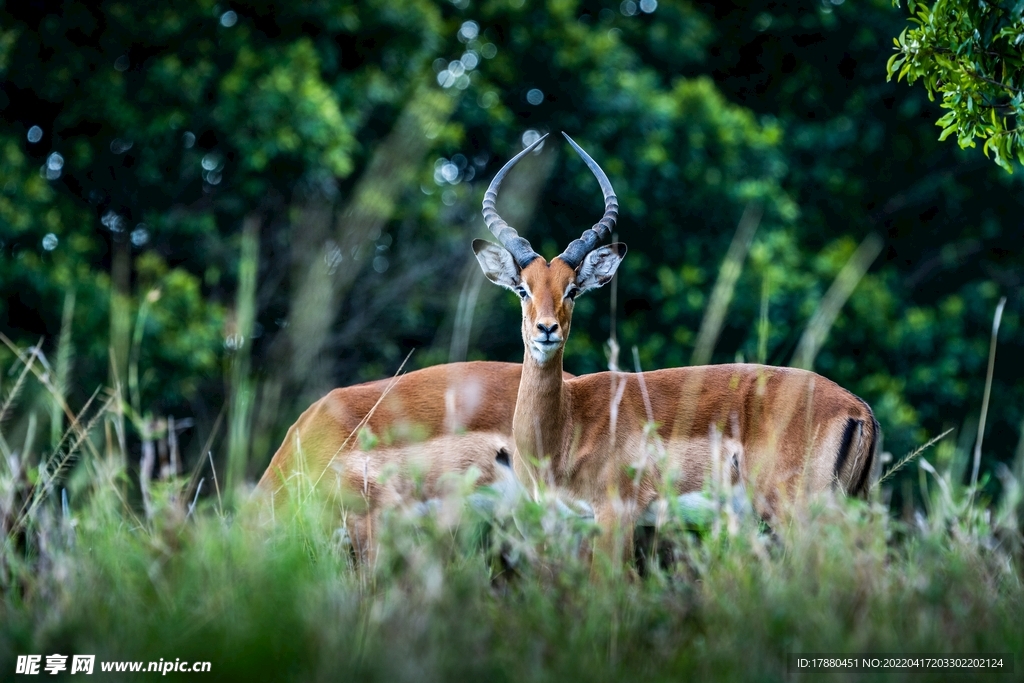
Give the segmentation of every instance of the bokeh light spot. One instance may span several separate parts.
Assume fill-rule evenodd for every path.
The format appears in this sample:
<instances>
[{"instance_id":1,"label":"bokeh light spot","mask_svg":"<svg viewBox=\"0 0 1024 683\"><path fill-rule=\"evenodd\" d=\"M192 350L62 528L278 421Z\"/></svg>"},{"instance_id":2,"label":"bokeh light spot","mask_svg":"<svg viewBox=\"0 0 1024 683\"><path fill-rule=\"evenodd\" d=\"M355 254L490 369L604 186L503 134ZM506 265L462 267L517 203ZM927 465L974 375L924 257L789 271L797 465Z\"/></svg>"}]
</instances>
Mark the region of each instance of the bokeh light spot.
<instances>
[{"instance_id":1,"label":"bokeh light spot","mask_svg":"<svg viewBox=\"0 0 1024 683\"><path fill-rule=\"evenodd\" d=\"M438 72L437 79L438 83L444 88L449 88L454 85L457 79L457 76L447 69L445 69L439 73Z\"/></svg>"},{"instance_id":2,"label":"bokeh light spot","mask_svg":"<svg viewBox=\"0 0 1024 683\"><path fill-rule=\"evenodd\" d=\"M141 247L149 241L150 236L146 224L140 222L130 235L130 239L133 245L137 247Z\"/></svg>"},{"instance_id":3,"label":"bokeh light spot","mask_svg":"<svg viewBox=\"0 0 1024 683\"><path fill-rule=\"evenodd\" d=\"M51 160L48 157L48 162L41 167L40 171L42 176L51 181L60 178L62 173L61 168L63 162L62 158L59 167L54 159L54 166L49 165Z\"/></svg>"},{"instance_id":4,"label":"bokeh light spot","mask_svg":"<svg viewBox=\"0 0 1024 683\"><path fill-rule=\"evenodd\" d=\"M468 20L462 24L458 32L457 36L460 41L465 43L476 38L479 33L479 26L476 21Z\"/></svg>"},{"instance_id":5,"label":"bokeh light spot","mask_svg":"<svg viewBox=\"0 0 1024 683\"><path fill-rule=\"evenodd\" d=\"M527 147L537 141L541 137L541 133L534 129L529 129L523 133L521 140L523 147ZM542 149L546 143L542 143L533 151L536 153Z\"/></svg>"},{"instance_id":6,"label":"bokeh light spot","mask_svg":"<svg viewBox=\"0 0 1024 683\"><path fill-rule=\"evenodd\" d=\"M101 219L101 223L111 231L117 233L124 231L124 219L114 211L107 211Z\"/></svg>"},{"instance_id":7,"label":"bokeh light spot","mask_svg":"<svg viewBox=\"0 0 1024 683\"><path fill-rule=\"evenodd\" d=\"M201 163L203 169L207 171L213 171L219 169L222 164L222 159L218 153L210 152L203 157Z\"/></svg>"}]
</instances>

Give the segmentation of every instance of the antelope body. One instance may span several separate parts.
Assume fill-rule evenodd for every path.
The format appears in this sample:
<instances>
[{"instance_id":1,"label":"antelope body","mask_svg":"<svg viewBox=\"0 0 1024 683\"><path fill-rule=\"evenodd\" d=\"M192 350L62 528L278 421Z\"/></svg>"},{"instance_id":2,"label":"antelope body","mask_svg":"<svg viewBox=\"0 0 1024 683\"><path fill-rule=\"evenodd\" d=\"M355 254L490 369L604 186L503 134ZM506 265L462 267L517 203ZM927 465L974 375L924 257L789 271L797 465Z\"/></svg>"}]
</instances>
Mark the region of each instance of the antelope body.
<instances>
[{"instance_id":1,"label":"antelope body","mask_svg":"<svg viewBox=\"0 0 1024 683\"><path fill-rule=\"evenodd\" d=\"M477 239L472 246L483 271L490 280L519 294L522 306L523 369L513 419L513 469L522 483L535 488L543 478L591 504L604 531L601 542L607 548L616 530L628 550L635 521L666 484L680 494L700 489L718 461L730 470L733 481L743 481L752 492L756 511L770 519L782 512L784 504L807 494L837 488L853 495L866 493L880 428L866 402L817 373L797 369L744 364L665 369L636 374L604 372L568 379L562 377L563 352L576 296L610 281L626 253L625 244L596 245L613 228L619 207L610 183L598 165L566 135L567 139L597 177L605 197L605 216L550 262L540 256L495 211L497 193L504 175L544 138L523 150L498 172L484 198L484 219L503 246Z\"/></svg>"},{"instance_id":2,"label":"antelope body","mask_svg":"<svg viewBox=\"0 0 1024 683\"><path fill-rule=\"evenodd\" d=\"M402 504L442 496L456 483L455 475L464 475L474 468L479 472L477 484L491 484L507 473L512 449L512 421L522 366L516 363L478 362L450 363L418 370L393 378L335 389L311 405L290 428L258 484L258 491L279 507L292 495L325 494L344 509L345 525L357 553L365 558L370 555L375 517L380 510Z\"/></svg>"}]
</instances>

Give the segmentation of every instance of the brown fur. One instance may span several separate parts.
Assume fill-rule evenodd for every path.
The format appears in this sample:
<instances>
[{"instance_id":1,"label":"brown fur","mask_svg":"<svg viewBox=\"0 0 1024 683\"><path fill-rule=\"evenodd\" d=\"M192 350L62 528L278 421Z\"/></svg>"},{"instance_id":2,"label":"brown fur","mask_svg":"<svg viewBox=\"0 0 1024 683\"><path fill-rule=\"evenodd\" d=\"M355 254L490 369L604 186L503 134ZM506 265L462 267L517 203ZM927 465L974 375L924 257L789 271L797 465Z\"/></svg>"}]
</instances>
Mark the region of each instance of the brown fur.
<instances>
[{"instance_id":1,"label":"brown fur","mask_svg":"<svg viewBox=\"0 0 1024 683\"><path fill-rule=\"evenodd\" d=\"M280 507L291 494L315 483L318 494L329 496L343 511L345 523L357 552L365 559L371 556L373 528L377 511L406 502L429 499L449 492L456 477L475 468L479 473L477 484L493 483L502 471L495 461L499 451L513 452L512 419L522 366L514 363L466 362L429 367L392 378L336 389L311 405L290 428L258 484L260 494L271 497L275 507ZM368 434L378 443L364 451Z\"/></svg>"},{"instance_id":2,"label":"brown fur","mask_svg":"<svg viewBox=\"0 0 1024 683\"><path fill-rule=\"evenodd\" d=\"M868 404L817 373L797 369L741 364L665 369L636 374L602 372L567 380L562 378L562 355L570 327L573 301L563 295L578 273L558 258L548 264L538 258L518 273L531 295L523 300L524 367L514 415L514 471L525 485L549 475L554 484L593 504L606 544L618 531L626 549L631 547L631 532L640 514L659 493L660 482L667 475L678 493L700 489L715 466L714 455L750 488L757 511L770 519L781 512L782 504L837 485L848 493L864 493L879 430ZM530 352L531 341L538 333L538 324L561 331L562 344L548 361L540 363ZM644 425L655 423L657 439L645 437ZM843 439L852 419L851 434ZM848 450L840 460L841 447Z\"/></svg>"}]
</instances>

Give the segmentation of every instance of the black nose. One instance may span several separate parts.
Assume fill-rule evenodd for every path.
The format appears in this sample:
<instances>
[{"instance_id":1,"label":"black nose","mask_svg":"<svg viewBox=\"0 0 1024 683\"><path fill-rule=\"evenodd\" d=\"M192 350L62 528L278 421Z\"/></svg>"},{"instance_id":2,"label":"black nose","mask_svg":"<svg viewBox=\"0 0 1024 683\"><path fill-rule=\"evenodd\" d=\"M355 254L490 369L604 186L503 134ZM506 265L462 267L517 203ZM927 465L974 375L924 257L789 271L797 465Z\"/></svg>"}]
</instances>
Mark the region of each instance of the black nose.
<instances>
[{"instance_id":1,"label":"black nose","mask_svg":"<svg viewBox=\"0 0 1024 683\"><path fill-rule=\"evenodd\" d=\"M537 328L542 332L549 335L555 332L558 328L557 322L550 325L551 326L547 326L541 323L537 323Z\"/></svg>"}]
</instances>

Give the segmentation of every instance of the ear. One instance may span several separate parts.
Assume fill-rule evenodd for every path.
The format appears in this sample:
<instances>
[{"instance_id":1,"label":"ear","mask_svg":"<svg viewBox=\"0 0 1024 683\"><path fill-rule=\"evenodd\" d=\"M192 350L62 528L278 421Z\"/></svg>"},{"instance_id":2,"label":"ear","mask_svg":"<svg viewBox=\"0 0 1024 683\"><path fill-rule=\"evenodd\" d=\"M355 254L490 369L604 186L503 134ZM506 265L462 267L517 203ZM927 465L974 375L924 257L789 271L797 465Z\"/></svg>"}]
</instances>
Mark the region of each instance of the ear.
<instances>
[{"instance_id":1,"label":"ear","mask_svg":"<svg viewBox=\"0 0 1024 683\"><path fill-rule=\"evenodd\" d=\"M615 243L594 250L587 255L577 271L576 278L577 287L583 292L601 287L611 280L627 251L626 245L622 243Z\"/></svg>"},{"instance_id":2,"label":"ear","mask_svg":"<svg viewBox=\"0 0 1024 683\"><path fill-rule=\"evenodd\" d=\"M484 274L491 282L509 289L513 290L520 285L521 281L519 268L510 252L498 245L482 239L475 239L473 243L474 252Z\"/></svg>"}]
</instances>

